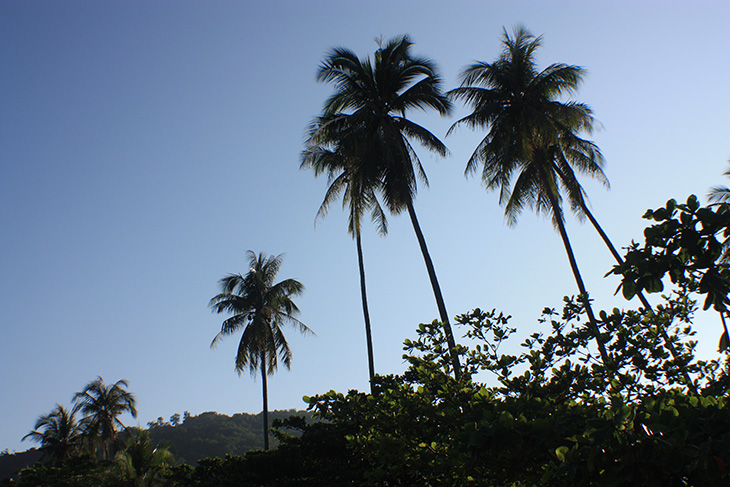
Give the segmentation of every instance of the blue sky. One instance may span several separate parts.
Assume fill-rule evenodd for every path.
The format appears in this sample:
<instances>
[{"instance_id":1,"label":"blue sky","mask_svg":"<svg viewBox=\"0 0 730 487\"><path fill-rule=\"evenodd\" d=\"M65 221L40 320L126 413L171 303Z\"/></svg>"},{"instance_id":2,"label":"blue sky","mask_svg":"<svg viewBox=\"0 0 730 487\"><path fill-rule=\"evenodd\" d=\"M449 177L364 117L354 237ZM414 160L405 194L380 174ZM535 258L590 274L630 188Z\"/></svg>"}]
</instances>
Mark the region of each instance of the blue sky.
<instances>
[{"instance_id":1,"label":"blue sky","mask_svg":"<svg viewBox=\"0 0 730 487\"><path fill-rule=\"evenodd\" d=\"M209 350L222 319L206 307L224 274L246 271L245 249L286 254L280 277L296 277L308 288L298 301L303 319L318 335L303 338L288 330L294 357L292 371L281 370L270 382L270 408L303 408L302 395L367 388L367 370L354 241L346 233L346 216L336 205L315 228L313 221L327 183L298 168L305 129L331 91L314 80L317 66L329 48L342 45L365 57L376 48L375 38L410 34L415 52L434 59L448 89L456 86L459 69L476 60L492 61L498 54L502 28L522 24L545 39L537 60L544 66L557 61L584 66L589 72L577 98L591 106L604 128L592 137L604 153L611 190L583 179L594 213L619 247L641 238L644 210L693 193L704 196L710 186L728 183L721 176L730 158L730 4L724 1L511 1L233 2L173 2L9 1L0 3L0 293L0 449L22 450L34 445L20 440L55 403L69 404L71 396L99 374L110 383L124 377L138 400L139 424L185 411L260 412L260 381L234 373L235 337ZM496 197L463 175L465 163L482 134L461 130L443 139L451 123L466 111L459 106L451 119L418 112L411 117L442 138L453 154L444 160L420 151L431 188L420 187L416 206L451 316L479 307L500 309L512 315L521 337L538 330L538 312L577 291L559 238L547 220L525 212L515 228L506 227ZM401 341L414 335L417 324L438 317L429 282L409 221L405 215L392 218L388 238L380 238L370 226L363 236L377 370L383 374L403 371ZM614 263L591 228L570 218L568 228L587 287L600 307L633 306L612 294L619 282L602 277ZM713 355L720 326L712 316L697 316L705 355Z\"/></svg>"}]
</instances>

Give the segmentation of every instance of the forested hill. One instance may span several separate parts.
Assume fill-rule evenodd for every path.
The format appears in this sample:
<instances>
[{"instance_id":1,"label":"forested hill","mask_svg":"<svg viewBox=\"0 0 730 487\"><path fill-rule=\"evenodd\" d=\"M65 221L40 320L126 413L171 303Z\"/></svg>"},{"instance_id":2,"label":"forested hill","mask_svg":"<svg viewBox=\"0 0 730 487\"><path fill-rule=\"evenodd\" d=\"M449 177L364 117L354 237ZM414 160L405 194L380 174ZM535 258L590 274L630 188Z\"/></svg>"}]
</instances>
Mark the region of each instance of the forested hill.
<instances>
[{"instance_id":1,"label":"forested hill","mask_svg":"<svg viewBox=\"0 0 730 487\"><path fill-rule=\"evenodd\" d=\"M236 414L229 416L213 412L205 412L195 416L186 412L182 417L178 414L172 416L169 422L160 417L155 423L147 423L154 443L166 443L172 446L176 463L187 463L195 467L198 459L206 457L223 457L228 453L235 455L241 455L250 450L263 449L262 413L254 415L250 414ZM0 480L9 477L19 470L35 463L41 457L41 452L34 448L25 452L13 453L5 452L0 455ZM288 418L293 415L311 417L311 413L292 409L269 411L269 420ZM273 436L271 447L274 448L279 444Z\"/></svg>"},{"instance_id":2,"label":"forested hill","mask_svg":"<svg viewBox=\"0 0 730 487\"><path fill-rule=\"evenodd\" d=\"M178 414L171 417L170 422L166 422L160 417L156 423L148 423L153 443L165 443L172 446L177 463L186 463L194 466L198 459L206 457L223 457L227 454L241 455L250 450L263 449L263 429L261 413L255 415L242 413L229 416L213 412L205 412L195 416L185 413L182 418ZM291 410L278 410L269 412L269 420L282 419L295 415L310 417L310 412ZM275 448L278 444L273 437L271 447Z\"/></svg>"}]
</instances>

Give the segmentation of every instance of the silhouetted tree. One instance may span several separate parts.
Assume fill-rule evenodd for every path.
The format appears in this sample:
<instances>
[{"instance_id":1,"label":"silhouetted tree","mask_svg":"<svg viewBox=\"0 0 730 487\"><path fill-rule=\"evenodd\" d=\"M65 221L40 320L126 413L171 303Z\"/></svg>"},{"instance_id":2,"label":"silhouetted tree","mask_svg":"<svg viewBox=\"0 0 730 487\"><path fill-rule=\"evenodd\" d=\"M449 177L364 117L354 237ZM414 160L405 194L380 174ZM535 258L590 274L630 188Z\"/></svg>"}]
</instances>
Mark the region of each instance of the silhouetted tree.
<instances>
[{"instance_id":1,"label":"silhouetted tree","mask_svg":"<svg viewBox=\"0 0 730 487\"><path fill-rule=\"evenodd\" d=\"M149 430L136 430L126 439L123 449L116 454L115 460L122 476L126 480L134 487L151 487L157 485L165 485L161 474L165 466L172 466L174 462L174 457L168 446L152 445Z\"/></svg>"},{"instance_id":2,"label":"silhouetted tree","mask_svg":"<svg viewBox=\"0 0 730 487\"><path fill-rule=\"evenodd\" d=\"M208 302L213 312L233 315L223 321L221 330L210 345L214 347L221 338L243 330L237 353L235 367L239 374L247 369L254 375L257 371L261 371L263 394L264 449L269 448L268 417L267 375L274 375L280 358L288 370L291 364L292 354L282 330L282 325L291 324L297 327L302 334L311 333L310 329L302 322L295 317L300 311L291 298L302 293L305 287L296 279L288 279L275 283L276 276L282 263L283 256L267 256L262 253L256 254L249 250L247 254L249 259L249 272L245 274L231 274L219 280L220 292Z\"/></svg>"},{"instance_id":3,"label":"silhouetted tree","mask_svg":"<svg viewBox=\"0 0 730 487\"><path fill-rule=\"evenodd\" d=\"M413 206L419 178L427 185L426 174L410 141L416 141L427 149L444 156L449 152L442 142L428 130L406 118L406 112L419 108L424 110L433 109L443 115L450 113L451 104L441 90L441 80L432 61L411 55L412 42L406 35L389 40L377 50L372 58L361 59L350 50L336 47L325 58L319 69L318 80L334 85L335 91L325 103L323 115L328 121L328 132L357 134L362 151L358 153L358 163L365 166L378 175L382 185L380 189L385 204L392 213L408 212L423 256L447 339L454 372L458 377L460 370L458 356L454 353L455 343L444 301L432 261Z\"/></svg>"},{"instance_id":4,"label":"silhouetted tree","mask_svg":"<svg viewBox=\"0 0 730 487\"><path fill-rule=\"evenodd\" d=\"M129 413L135 418L137 414L136 401L132 393L126 390L128 386L126 380L120 380L111 385L106 385L100 375L74 396L74 401L79 409L84 415L82 422L87 433L93 438L98 438L100 442L99 449L101 459L110 460L113 455L114 442L116 437L117 427L126 428L118 417L125 413Z\"/></svg>"},{"instance_id":5,"label":"silhouetted tree","mask_svg":"<svg viewBox=\"0 0 730 487\"><path fill-rule=\"evenodd\" d=\"M57 463L64 461L81 450L83 441L83 429L76 419L76 408L69 410L58 404L49 414L39 417L34 426L34 430L24 436L23 440L28 438L41 444L40 449Z\"/></svg>"},{"instance_id":6,"label":"silhouetted tree","mask_svg":"<svg viewBox=\"0 0 730 487\"><path fill-rule=\"evenodd\" d=\"M584 302L589 319L593 324L597 344L604 363L608 364L608 356L565 228L562 204L564 194L573 210L580 216L584 209L583 190L575 175L575 171L594 177L608 186L608 180L602 170L603 156L595 143L579 136L581 132L591 133L596 122L588 105L574 101L560 102L560 96L577 92L584 73L583 67L554 63L539 72L535 60L535 53L541 44L541 37L535 37L522 27L517 27L512 38L505 30L501 55L493 63L479 62L468 66L461 75L461 87L450 91L450 95L463 101L472 108L473 112L455 123L450 130L462 124L475 128L489 128L486 137L480 142L467 164L466 174L474 173L482 165L482 180L488 189L500 189L499 203L504 205L508 224L515 224L525 205L540 213L549 214L562 239L580 294L585 298Z\"/></svg>"},{"instance_id":7,"label":"silhouetted tree","mask_svg":"<svg viewBox=\"0 0 730 487\"><path fill-rule=\"evenodd\" d=\"M302 154L301 168L312 168L316 176L327 174L329 186L316 217L321 219L326 215L331 203L342 194L343 207L347 206L349 210L348 223L348 232L356 242L360 281L361 297L365 326L367 351L370 382L374 378L375 372L371 325L367 299L365 272L361 238L361 221L364 214L369 211L381 235L387 234L387 218L377 198L377 191L381 188L378 167L373 167L364 156L366 149L358 132L329 123L328 119L320 117L312 124L306 146Z\"/></svg>"}]
</instances>

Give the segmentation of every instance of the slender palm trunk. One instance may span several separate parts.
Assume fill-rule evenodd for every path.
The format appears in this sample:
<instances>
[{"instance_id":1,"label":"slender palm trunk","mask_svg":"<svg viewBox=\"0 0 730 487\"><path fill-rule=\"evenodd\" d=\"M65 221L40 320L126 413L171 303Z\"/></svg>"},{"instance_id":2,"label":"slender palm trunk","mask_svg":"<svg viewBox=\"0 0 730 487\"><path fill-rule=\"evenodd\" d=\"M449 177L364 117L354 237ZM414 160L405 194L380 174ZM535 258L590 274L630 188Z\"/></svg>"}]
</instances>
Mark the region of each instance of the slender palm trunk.
<instances>
[{"instance_id":1,"label":"slender palm trunk","mask_svg":"<svg viewBox=\"0 0 730 487\"><path fill-rule=\"evenodd\" d=\"M364 263L360 232L356 231L356 244L357 248L359 269L361 293L363 312L365 324L366 338L370 381L371 385L371 393L372 391L372 382L375 375L374 360L372 337L370 318L367 300L365 274Z\"/></svg>"},{"instance_id":2,"label":"slender palm trunk","mask_svg":"<svg viewBox=\"0 0 730 487\"><path fill-rule=\"evenodd\" d=\"M261 364L262 378L263 400L263 409L262 413L263 419L264 441L264 450L269 450L269 434L268 427L269 423L268 410L268 400L267 379L266 360L265 353L261 351Z\"/></svg>"},{"instance_id":3,"label":"slender palm trunk","mask_svg":"<svg viewBox=\"0 0 730 487\"><path fill-rule=\"evenodd\" d=\"M685 366L680 359L677 351L670 339L664 326L658 323L657 327L665 344L669 349L674 359L681 369L683 377L688 387L696 393L697 390L693 383ZM623 259L614 246L607 235L587 207L584 201L581 201L581 207L584 213L600 236L619 265L624 263ZM646 310L653 313L653 309L642 291L638 291L637 296Z\"/></svg>"},{"instance_id":4,"label":"slender palm trunk","mask_svg":"<svg viewBox=\"0 0 730 487\"><path fill-rule=\"evenodd\" d=\"M596 340L604 366L608 366L610 362L607 352L603 343L600 337L600 331L590 303L588 299L588 295L575 259L564 225L562 216L556 217L556 221L573 273L581 295L585 298L584 304L589 320L593 327Z\"/></svg>"},{"instance_id":5,"label":"slender palm trunk","mask_svg":"<svg viewBox=\"0 0 730 487\"><path fill-rule=\"evenodd\" d=\"M595 338L604 367L608 367L611 362L601 338L600 328L592 310L586 289L581 276L564 224L564 220L561 207L554 190L554 186L548 179L542 166L538 162L538 171L549 200L553 212L554 220L557 226L567 254L572 271L581 295L585 299L583 303L595 336Z\"/></svg>"},{"instance_id":6,"label":"slender palm trunk","mask_svg":"<svg viewBox=\"0 0 730 487\"><path fill-rule=\"evenodd\" d=\"M568 238L568 234L565 230L565 226L561 213L560 217L554 218L558 225L558 230L565 246L565 251L568 255L568 259L570 262L570 267L573 271L573 275L578 286L581 296L585 297L585 306L588 319L593 327L593 332L596 337L596 341L604 366L608 366L611 362L601 339L601 331L598 327L598 322L594 316L590 301L588 301L588 292L578 269L578 264L575 260L575 256L573 253L573 249L570 245L570 241Z\"/></svg>"},{"instance_id":7,"label":"slender palm trunk","mask_svg":"<svg viewBox=\"0 0 730 487\"><path fill-rule=\"evenodd\" d=\"M441 321L443 325L446 337L455 378L459 378L461 373L460 362L455 350L456 346L445 305L433 264L428 251L425 240L416 216L412 201L409 199L407 203L407 208L426 266L435 297Z\"/></svg>"}]
</instances>

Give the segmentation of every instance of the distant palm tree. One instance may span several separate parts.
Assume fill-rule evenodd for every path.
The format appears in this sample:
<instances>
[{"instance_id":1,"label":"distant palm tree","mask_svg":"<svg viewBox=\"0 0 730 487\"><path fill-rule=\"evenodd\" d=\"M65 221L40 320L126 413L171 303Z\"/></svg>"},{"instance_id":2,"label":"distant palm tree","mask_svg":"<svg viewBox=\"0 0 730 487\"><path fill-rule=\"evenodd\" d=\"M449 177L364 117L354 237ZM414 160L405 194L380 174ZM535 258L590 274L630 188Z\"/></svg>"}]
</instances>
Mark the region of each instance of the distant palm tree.
<instances>
[{"instance_id":1,"label":"distant palm tree","mask_svg":"<svg viewBox=\"0 0 730 487\"><path fill-rule=\"evenodd\" d=\"M323 115L336 132L357 134L362 151L358 156L359 163L377 173L382 185L380 189L385 204L394 215L407 210L425 262L449 348L454 374L458 377L460 369L455 343L444 301L432 261L413 206L419 178L427 185L427 178L411 142L416 141L427 149L444 156L449 152L442 142L428 130L406 118L406 113L414 109L435 110L442 115L450 113L451 105L441 88L441 80L432 61L425 58L413 56L410 51L412 43L406 35L388 41L377 50L372 58L361 59L348 49L335 48L325 58L318 71L318 80L332 84L336 90L325 103Z\"/></svg>"},{"instance_id":2,"label":"distant palm tree","mask_svg":"<svg viewBox=\"0 0 730 487\"><path fill-rule=\"evenodd\" d=\"M710 190L708 194L710 201L718 203L730 203L730 188L723 186L715 186ZM730 168L722 174L730 178Z\"/></svg>"},{"instance_id":3,"label":"distant palm tree","mask_svg":"<svg viewBox=\"0 0 730 487\"><path fill-rule=\"evenodd\" d=\"M264 448L269 449L268 417L267 375L274 375L280 358L288 370L291 364L292 354L281 327L287 323L298 327L301 333L311 333L310 329L295 317L300 311L291 298L300 295L305 288L298 280L288 279L275 283L276 276L282 263L283 256L268 256L247 251L249 262L249 272L245 275L231 274L219 280L220 292L210 300L209 305L215 313L228 313L233 316L223 321L221 330L210 344L212 348L224 337L243 330L237 353L235 367L239 374L248 369L253 376L259 370L262 376L263 400Z\"/></svg>"},{"instance_id":4,"label":"distant palm tree","mask_svg":"<svg viewBox=\"0 0 730 487\"><path fill-rule=\"evenodd\" d=\"M450 130L460 125L476 128L489 128L486 137L480 142L467 164L466 173L471 174L482 164L482 179L488 189L500 188L500 198L509 224L514 224L525 206L549 214L561 237L581 296L586 298L585 309L592 325L603 362L608 366L609 360L600 333L565 227L562 207L563 193L578 216L585 214L584 192L575 175L575 171L594 177L608 186L608 180L602 170L603 157L595 143L578 136L582 132L590 133L596 123L589 106L578 102L560 102L560 96L577 92L584 73L581 67L563 64L553 64L538 72L534 56L541 43L541 37L536 37L520 26L511 38L504 30L502 54L492 63L481 62L468 66L461 75L462 86L448 93L471 106L473 112L455 123Z\"/></svg>"},{"instance_id":5,"label":"distant palm tree","mask_svg":"<svg viewBox=\"0 0 730 487\"><path fill-rule=\"evenodd\" d=\"M377 198L377 192L380 187L378 168L372 168L365 164L361 155L365 150L357 133L339 132L334 124L330 124L331 120L321 117L312 124L307 142L301 158L301 168L312 168L316 176L327 174L329 186L318 212L316 218L323 218L327 214L330 204L342 194L343 206L349 207L348 232L355 240L358 258L362 306L365 324L369 375L371 383L375 373L371 325L367 299L365 272L361 238L361 221L364 214L369 211L381 235L387 234L387 218Z\"/></svg>"},{"instance_id":6,"label":"distant palm tree","mask_svg":"<svg viewBox=\"0 0 730 487\"><path fill-rule=\"evenodd\" d=\"M23 437L23 441L27 438L40 443L42 451L59 463L81 451L84 435L83 427L75 420L76 408L69 410L58 404L49 414L39 417L32 431Z\"/></svg>"},{"instance_id":7,"label":"distant palm tree","mask_svg":"<svg viewBox=\"0 0 730 487\"><path fill-rule=\"evenodd\" d=\"M149 430L137 430L132 432L126 440L123 449L117 453L115 459L123 478L128 480L133 487L150 487L158 485L166 485L160 474L165 466L173 466L174 458L169 446L152 445Z\"/></svg>"},{"instance_id":8,"label":"distant palm tree","mask_svg":"<svg viewBox=\"0 0 730 487\"><path fill-rule=\"evenodd\" d=\"M135 419L137 414L136 401L132 393L126 390L128 383L124 380L120 380L111 385L104 384L103 378L99 376L73 397L77 408L85 415L82 422L88 435L93 438L97 438L100 442L100 457L104 460L109 460L113 457L114 443L116 438L117 428L126 428L118 416L129 412Z\"/></svg>"}]
</instances>

